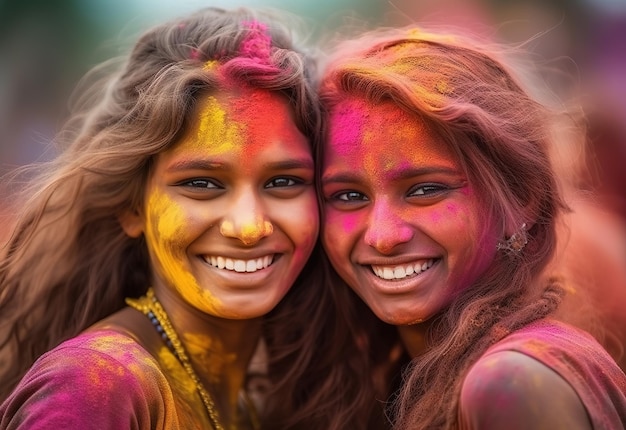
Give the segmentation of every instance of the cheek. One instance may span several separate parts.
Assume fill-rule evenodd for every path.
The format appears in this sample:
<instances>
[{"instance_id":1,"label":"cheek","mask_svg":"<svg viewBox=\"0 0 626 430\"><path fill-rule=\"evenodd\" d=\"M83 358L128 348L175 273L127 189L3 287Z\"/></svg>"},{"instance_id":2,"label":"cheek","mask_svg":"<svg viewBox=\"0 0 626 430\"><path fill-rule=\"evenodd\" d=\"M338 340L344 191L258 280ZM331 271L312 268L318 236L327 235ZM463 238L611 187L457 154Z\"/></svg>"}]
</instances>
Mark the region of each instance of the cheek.
<instances>
[{"instance_id":1,"label":"cheek","mask_svg":"<svg viewBox=\"0 0 626 430\"><path fill-rule=\"evenodd\" d=\"M363 217L356 212L344 212L326 208L322 239L324 247L332 263L340 270L339 266L349 261L350 257L350 253L359 240L358 234L364 221Z\"/></svg>"},{"instance_id":2,"label":"cheek","mask_svg":"<svg viewBox=\"0 0 626 430\"><path fill-rule=\"evenodd\" d=\"M325 218L324 224L324 228L331 236L336 235L340 237L344 237L353 234L357 231L361 221L358 215L353 212L341 212L330 209L326 209L324 214Z\"/></svg>"},{"instance_id":3,"label":"cheek","mask_svg":"<svg viewBox=\"0 0 626 430\"><path fill-rule=\"evenodd\" d=\"M320 221L316 195L314 191L306 193L301 199L298 199L297 204L291 204L280 211L279 216L281 216L281 225L285 226L292 240L297 247L296 251L303 252L308 255L313 248L318 238Z\"/></svg>"},{"instance_id":4,"label":"cheek","mask_svg":"<svg viewBox=\"0 0 626 430\"><path fill-rule=\"evenodd\" d=\"M146 239L157 254L168 253L174 251L183 240L186 221L181 209L165 195L156 191L149 196L147 206L147 223Z\"/></svg>"},{"instance_id":5,"label":"cheek","mask_svg":"<svg viewBox=\"0 0 626 430\"><path fill-rule=\"evenodd\" d=\"M185 217L182 209L165 195L155 191L148 197L147 212L146 240L152 252L154 261L166 278L177 283L187 283L192 281L190 274L185 270L183 262L185 248L186 228L188 221Z\"/></svg>"}]
</instances>

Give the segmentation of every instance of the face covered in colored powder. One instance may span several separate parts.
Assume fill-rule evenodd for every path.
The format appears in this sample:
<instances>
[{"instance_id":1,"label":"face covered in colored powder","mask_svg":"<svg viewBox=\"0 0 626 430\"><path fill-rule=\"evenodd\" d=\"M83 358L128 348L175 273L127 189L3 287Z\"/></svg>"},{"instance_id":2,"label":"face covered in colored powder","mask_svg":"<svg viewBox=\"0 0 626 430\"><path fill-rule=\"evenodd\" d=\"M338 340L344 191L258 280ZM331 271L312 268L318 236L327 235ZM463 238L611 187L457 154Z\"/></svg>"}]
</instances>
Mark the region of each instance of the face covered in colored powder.
<instances>
[{"instance_id":1,"label":"face covered in colored powder","mask_svg":"<svg viewBox=\"0 0 626 430\"><path fill-rule=\"evenodd\" d=\"M315 190L313 160L308 140L295 125L289 105L282 96L268 91L248 89L202 96L194 115L181 138L172 149L158 155L145 195L143 227L154 270L155 288L173 288L190 304L203 312L220 317L235 319L255 318L269 312L286 294L310 255L318 235L319 221Z\"/></svg>"},{"instance_id":2,"label":"face covered in colored powder","mask_svg":"<svg viewBox=\"0 0 626 430\"><path fill-rule=\"evenodd\" d=\"M457 159L444 141L433 133L418 117L410 115L389 101L374 105L358 98L346 98L332 109L322 176L325 220L322 235L325 249L339 274L383 321L397 325L410 324L427 320L448 305L458 293L476 280L486 269L495 256L498 231L491 222Z\"/></svg>"}]
</instances>

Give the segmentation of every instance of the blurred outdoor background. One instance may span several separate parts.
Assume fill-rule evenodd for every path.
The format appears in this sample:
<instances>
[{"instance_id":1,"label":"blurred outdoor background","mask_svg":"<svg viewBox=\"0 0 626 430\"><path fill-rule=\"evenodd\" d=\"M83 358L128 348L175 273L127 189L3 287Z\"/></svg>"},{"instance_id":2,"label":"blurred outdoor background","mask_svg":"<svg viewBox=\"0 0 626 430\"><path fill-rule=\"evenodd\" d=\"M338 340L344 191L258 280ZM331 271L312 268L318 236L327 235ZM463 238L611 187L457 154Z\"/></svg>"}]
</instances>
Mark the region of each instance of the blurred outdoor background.
<instances>
[{"instance_id":1,"label":"blurred outdoor background","mask_svg":"<svg viewBox=\"0 0 626 430\"><path fill-rule=\"evenodd\" d=\"M559 64L574 74L583 92L592 96L594 122L603 132L599 160L617 182L617 189L626 190L626 138L626 0L176 0L0 0L0 174L20 165L52 157L55 151L48 145L66 115L66 102L75 83L90 67L101 61L125 52L142 29L170 17L180 15L202 6L234 7L240 5L264 6L281 8L305 17L319 34L327 34L340 26L348 16L372 27L383 25L403 25L416 22L455 24L491 29L501 40L519 42L540 34L544 34L533 42L533 49L545 59L561 59Z\"/></svg>"}]
</instances>

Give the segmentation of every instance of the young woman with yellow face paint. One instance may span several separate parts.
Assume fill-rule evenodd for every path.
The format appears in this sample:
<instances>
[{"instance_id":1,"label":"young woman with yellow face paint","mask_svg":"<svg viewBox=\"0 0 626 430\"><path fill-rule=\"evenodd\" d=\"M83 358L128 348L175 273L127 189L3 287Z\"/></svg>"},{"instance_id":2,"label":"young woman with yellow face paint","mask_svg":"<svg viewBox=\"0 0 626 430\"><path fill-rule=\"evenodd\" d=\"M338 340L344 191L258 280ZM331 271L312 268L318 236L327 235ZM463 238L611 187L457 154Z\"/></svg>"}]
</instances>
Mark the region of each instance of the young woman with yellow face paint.
<instances>
[{"instance_id":1,"label":"young woman with yellow face paint","mask_svg":"<svg viewBox=\"0 0 626 430\"><path fill-rule=\"evenodd\" d=\"M363 327L354 332L374 370L371 396L391 400L389 415L394 429L623 429L626 425L626 376L600 344L588 333L556 320L552 314L562 297L560 280L546 277L544 272L556 250L557 226L566 208L549 154L551 146L558 142L554 128L558 116L530 96L498 53L503 51L455 33L428 32L409 28L374 32L336 46L321 80L320 98L325 108L328 132L325 141L320 183L324 197L322 241L335 270L352 291L337 281L336 290L343 293L341 308Z\"/></svg>"},{"instance_id":2,"label":"young woman with yellow face paint","mask_svg":"<svg viewBox=\"0 0 626 430\"><path fill-rule=\"evenodd\" d=\"M31 182L29 199L0 264L0 401L0 428L4 428L271 429L365 428L368 418L358 406L375 402L360 395L359 383L329 370L343 353L355 347L325 281L318 243L319 215L314 183L314 155L320 127L319 109L309 80L307 56L296 49L278 16L245 10L227 11L209 8L151 29L137 42L124 67L109 79L87 88L61 139L67 139L67 149ZM260 409L246 392L252 383L251 359L261 346L265 348L264 376L272 383ZM323 345L333 345L320 360L314 353Z\"/></svg>"}]
</instances>

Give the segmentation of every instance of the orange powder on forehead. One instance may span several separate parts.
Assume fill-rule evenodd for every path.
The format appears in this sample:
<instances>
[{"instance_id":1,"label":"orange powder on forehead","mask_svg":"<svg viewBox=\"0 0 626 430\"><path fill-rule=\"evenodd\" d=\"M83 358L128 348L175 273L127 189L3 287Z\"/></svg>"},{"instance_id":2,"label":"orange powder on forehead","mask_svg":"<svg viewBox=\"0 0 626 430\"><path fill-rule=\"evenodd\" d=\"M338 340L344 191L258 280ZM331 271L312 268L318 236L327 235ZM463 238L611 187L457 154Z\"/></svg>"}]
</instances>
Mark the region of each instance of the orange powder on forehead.
<instances>
[{"instance_id":1,"label":"orange powder on forehead","mask_svg":"<svg viewBox=\"0 0 626 430\"><path fill-rule=\"evenodd\" d=\"M373 115L370 119L371 123L363 134L362 143L368 150L364 158L364 165L371 172L376 172L380 174L391 171L396 171L404 167L409 167L412 163L408 157L398 157L397 153L409 155L419 150L419 136L425 132L424 126L415 119L408 118L407 114L389 104L385 104L380 108L386 110L385 116Z\"/></svg>"}]
</instances>

